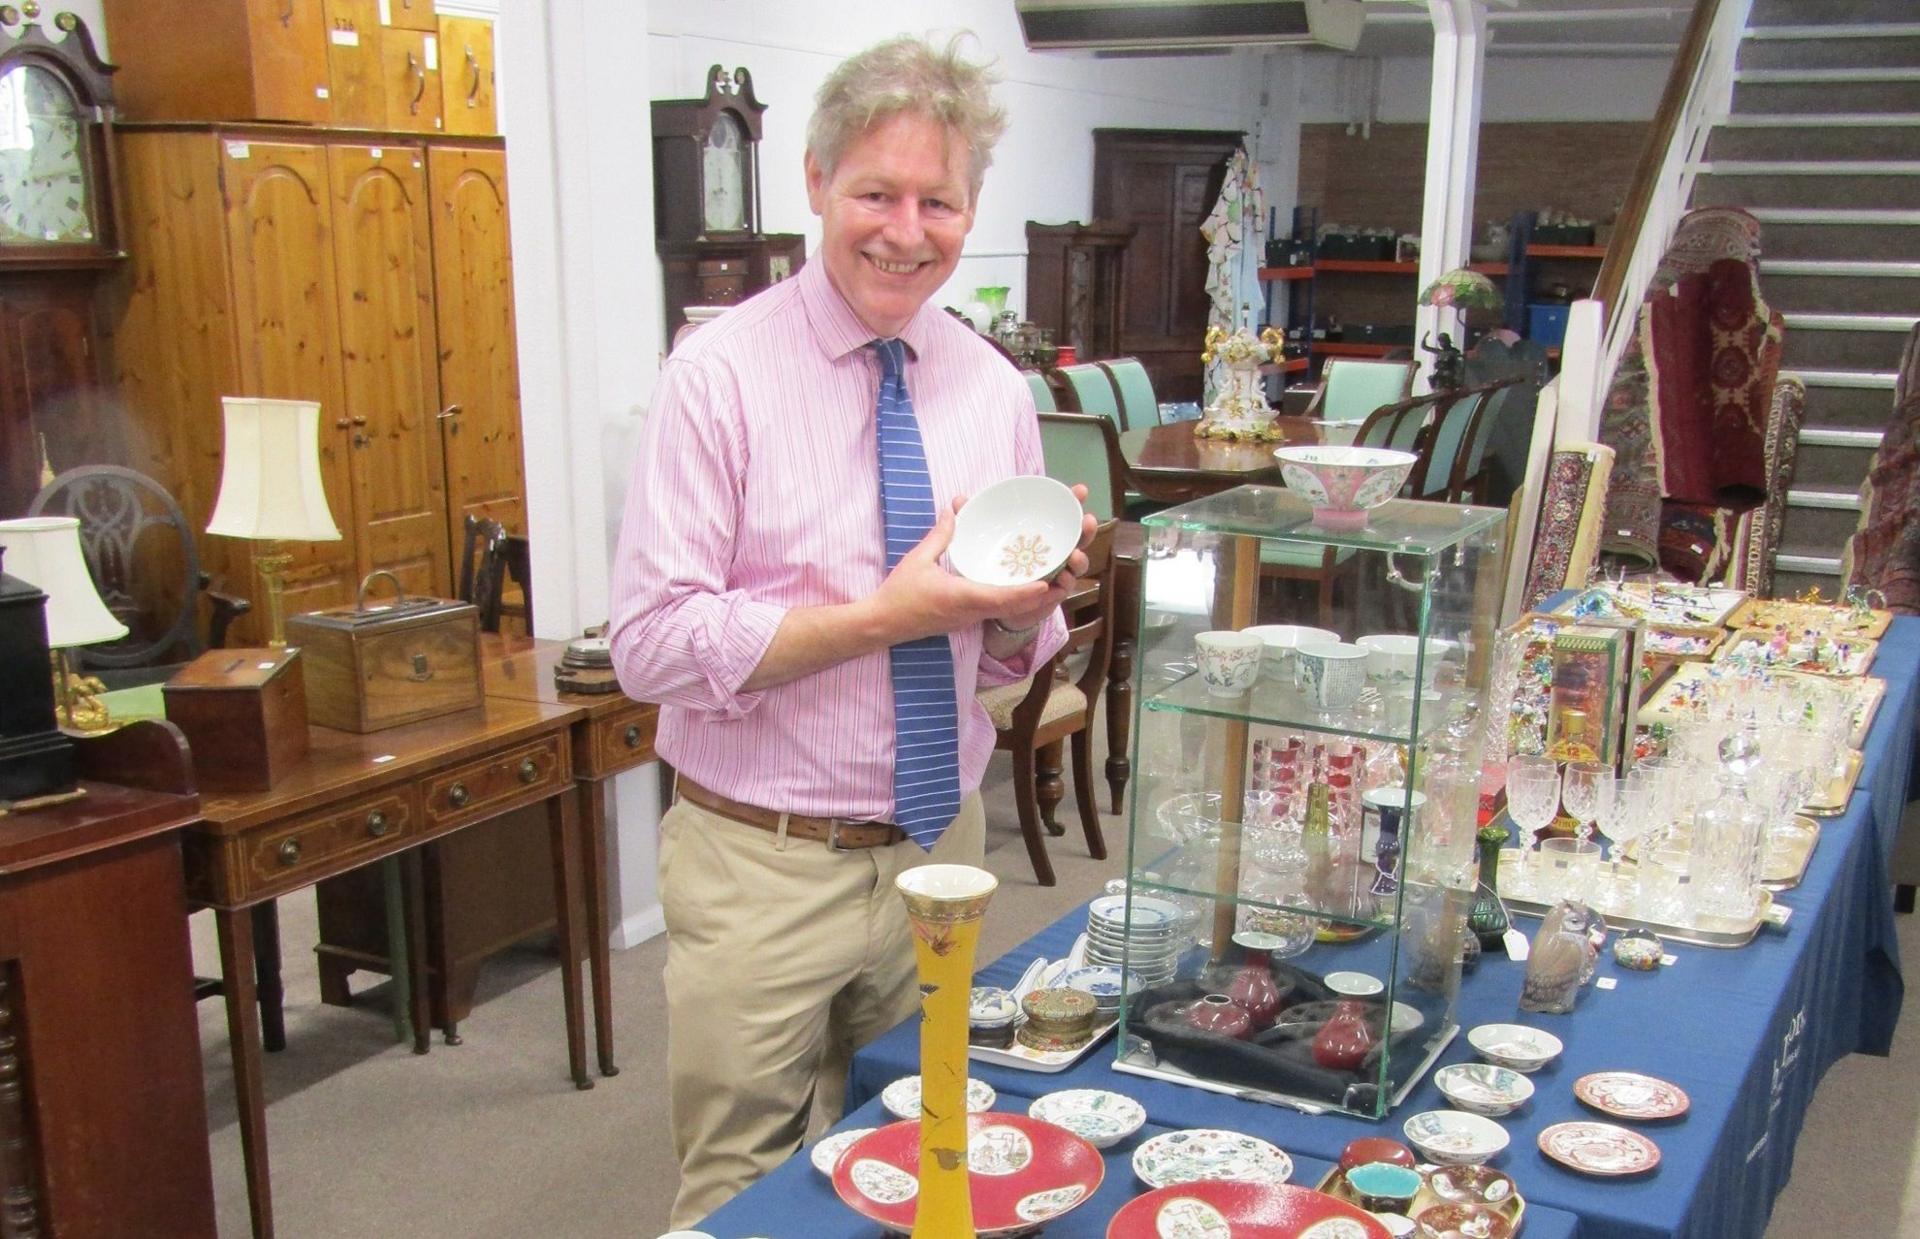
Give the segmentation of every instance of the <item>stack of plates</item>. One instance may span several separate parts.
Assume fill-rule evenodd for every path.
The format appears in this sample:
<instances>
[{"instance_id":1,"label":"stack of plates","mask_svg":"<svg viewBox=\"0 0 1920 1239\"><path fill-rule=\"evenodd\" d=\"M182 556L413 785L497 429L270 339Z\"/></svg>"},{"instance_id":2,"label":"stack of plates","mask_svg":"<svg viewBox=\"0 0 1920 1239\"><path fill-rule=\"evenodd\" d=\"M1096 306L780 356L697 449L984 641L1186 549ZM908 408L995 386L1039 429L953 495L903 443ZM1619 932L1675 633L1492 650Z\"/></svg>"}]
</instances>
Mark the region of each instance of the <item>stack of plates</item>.
<instances>
[{"instance_id":1,"label":"stack of plates","mask_svg":"<svg viewBox=\"0 0 1920 1239\"><path fill-rule=\"evenodd\" d=\"M1086 959L1089 965L1126 969L1144 987L1164 984L1174 978L1180 947L1175 935L1181 921L1180 909L1166 900L1142 895L1133 895L1130 910L1126 895L1108 895L1095 899L1089 906Z\"/></svg>"}]
</instances>

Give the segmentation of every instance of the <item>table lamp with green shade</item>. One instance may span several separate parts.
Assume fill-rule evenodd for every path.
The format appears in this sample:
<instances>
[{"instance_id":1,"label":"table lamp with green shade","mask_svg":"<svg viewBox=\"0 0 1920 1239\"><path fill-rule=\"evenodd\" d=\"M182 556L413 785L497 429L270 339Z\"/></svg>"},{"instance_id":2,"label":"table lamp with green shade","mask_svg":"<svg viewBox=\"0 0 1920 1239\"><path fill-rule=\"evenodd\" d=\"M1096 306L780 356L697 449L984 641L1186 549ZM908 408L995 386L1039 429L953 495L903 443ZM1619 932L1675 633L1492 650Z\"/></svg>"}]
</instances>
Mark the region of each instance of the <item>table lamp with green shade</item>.
<instances>
[{"instance_id":1,"label":"table lamp with green shade","mask_svg":"<svg viewBox=\"0 0 1920 1239\"><path fill-rule=\"evenodd\" d=\"M106 711L93 695L77 688L69 651L74 647L118 640L130 631L104 604L92 579L80 541L78 518L42 516L0 521L0 544L7 573L40 589L47 597L45 616L49 646L55 651L59 664L54 673L60 726L77 731L97 731L107 725Z\"/></svg>"},{"instance_id":2,"label":"table lamp with green shade","mask_svg":"<svg viewBox=\"0 0 1920 1239\"><path fill-rule=\"evenodd\" d=\"M293 558L282 544L288 541L338 541L342 536L330 513L321 474L319 452L319 403L311 401L224 396L224 435L221 485L206 533L262 542L254 557L265 588L270 648L285 647L284 604L285 573Z\"/></svg>"},{"instance_id":3,"label":"table lamp with green shade","mask_svg":"<svg viewBox=\"0 0 1920 1239\"><path fill-rule=\"evenodd\" d=\"M1455 268L1440 275L1422 291L1418 300L1420 305L1456 309L1463 313L1472 309L1499 309L1502 303L1501 293L1486 275L1465 268ZM1432 386L1437 390L1453 390L1464 386L1464 358L1449 334L1441 332L1437 346L1423 339L1420 347L1435 355L1431 373Z\"/></svg>"}]
</instances>

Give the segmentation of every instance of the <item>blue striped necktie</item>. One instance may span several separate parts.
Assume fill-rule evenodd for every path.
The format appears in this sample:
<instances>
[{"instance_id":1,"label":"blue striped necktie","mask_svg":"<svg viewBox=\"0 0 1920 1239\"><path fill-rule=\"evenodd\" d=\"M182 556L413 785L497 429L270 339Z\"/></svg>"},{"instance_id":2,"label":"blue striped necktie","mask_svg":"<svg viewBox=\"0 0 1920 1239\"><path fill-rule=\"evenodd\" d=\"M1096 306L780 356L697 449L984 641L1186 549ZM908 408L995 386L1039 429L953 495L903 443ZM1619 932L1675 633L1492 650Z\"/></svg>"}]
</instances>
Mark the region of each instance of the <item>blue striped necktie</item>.
<instances>
[{"instance_id":1,"label":"blue striped necktie","mask_svg":"<svg viewBox=\"0 0 1920 1239\"><path fill-rule=\"evenodd\" d=\"M929 848L958 813L959 799L956 692L951 641L946 634L936 634L890 647L890 668L895 710L894 820L920 847ZM877 404L877 440L886 565L889 571L922 541L935 524L935 507L923 442L905 382L905 345L898 339L880 339L873 343L882 371Z\"/></svg>"}]
</instances>

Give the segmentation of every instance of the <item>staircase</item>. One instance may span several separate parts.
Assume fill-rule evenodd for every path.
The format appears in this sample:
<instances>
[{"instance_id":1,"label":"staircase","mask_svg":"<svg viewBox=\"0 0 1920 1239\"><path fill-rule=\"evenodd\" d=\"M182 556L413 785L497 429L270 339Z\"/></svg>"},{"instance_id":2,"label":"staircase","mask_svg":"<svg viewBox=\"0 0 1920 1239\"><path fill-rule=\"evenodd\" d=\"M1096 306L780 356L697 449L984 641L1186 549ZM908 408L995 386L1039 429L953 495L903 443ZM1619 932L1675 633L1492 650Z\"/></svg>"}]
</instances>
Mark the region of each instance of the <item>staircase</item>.
<instances>
[{"instance_id":1,"label":"staircase","mask_svg":"<svg viewBox=\"0 0 1920 1239\"><path fill-rule=\"evenodd\" d=\"M1831 597L1838 589L1840 556L1858 521L1861 485L1891 409L1894 374L1906 335L1920 315L1920 0L1754 0L1735 73L1731 115L1714 126L1693 190L1694 205L1740 205L1763 222L1762 290L1787 323L1782 370L1798 374L1808 386L1805 416L1776 567L1774 593L1785 597L1815 585Z\"/></svg>"}]
</instances>

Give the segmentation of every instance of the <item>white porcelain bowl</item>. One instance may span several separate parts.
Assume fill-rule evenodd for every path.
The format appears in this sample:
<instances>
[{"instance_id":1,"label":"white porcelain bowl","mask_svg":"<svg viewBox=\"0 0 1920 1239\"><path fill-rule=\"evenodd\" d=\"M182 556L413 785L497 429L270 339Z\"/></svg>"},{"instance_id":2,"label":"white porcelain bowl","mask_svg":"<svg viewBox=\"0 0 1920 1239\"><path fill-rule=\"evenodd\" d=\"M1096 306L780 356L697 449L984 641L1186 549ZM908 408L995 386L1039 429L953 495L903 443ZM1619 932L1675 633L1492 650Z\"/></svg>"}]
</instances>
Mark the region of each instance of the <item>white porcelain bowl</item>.
<instances>
[{"instance_id":1,"label":"white porcelain bowl","mask_svg":"<svg viewBox=\"0 0 1920 1239\"><path fill-rule=\"evenodd\" d=\"M1551 1033L1517 1024L1484 1024L1471 1029L1468 1034L1468 1040L1473 1049L1489 1062L1527 1074L1537 1071L1558 1056L1564 1048L1562 1042Z\"/></svg>"},{"instance_id":2,"label":"white porcelain bowl","mask_svg":"<svg viewBox=\"0 0 1920 1239\"><path fill-rule=\"evenodd\" d=\"M1434 1075L1435 1084L1451 1104L1464 1111L1488 1117L1500 1117L1513 1112L1534 1094L1534 1085L1525 1075L1508 1068L1488 1063L1463 1063L1440 1068Z\"/></svg>"},{"instance_id":3,"label":"white porcelain bowl","mask_svg":"<svg viewBox=\"0 0 1920 1239\"><path fill-rule=\"evenodd\" d=\"M1439 1165L1475 1165L1487 1162L1504 1150L1509 1142L1508 1133L1498 1124L1483 1116L1452 1110L1435 1110L1413 1115L1403 1125L1404 1134L1426 1160Z\"/></svg>"},{"instance_id":4,"label":"white porcelain bowl","mask_svg":"<svg viewBox=\"0 0 1920 1239\"><path fill-rule=\"evenodd\" d=\"M1293 624L1253 625L1241 630L1245 634L1256 636L1262 641L1264 648L1263 666L1267 675L1277 677L1294 677L1294 653L1300 645L1311 643L1339 643L1339 634L1323 629Z\"/></svg>"},{"instance_id":5,"label":"white porcelain bowl","mask_svg":"<svg viewBox=\"0 0 1920 1239\"><path fill-rule=\"evenodd\" d=\"M1342 710L1352 705L1365 688L1368 652L1353 644L1316 642L1304 644L1297 649L1296 654L1304 689L1323 710Z\"/></svg>"},{"instance_id":6,"label":"white porcelain bowl","mask_svg":"<svg viewBox=\"0 0 1920 1239\"><path fill-rule=\"evenodd\" d=\"M1368 522L1367 511L1394 498L1418 459L1413 453L1355 446L1300 446L1275 449L1284 483L1312 506L1314 523L1322 528L1347 531L1364 529Z\"/></svg>"},{"instance_id":7,"label":"white porcelain bowl","mask_svg":"<svg viewBox=\"0 0 1920 1239\"><path fill-rule=\"evenodd\" d=\"M1257 636L1235 630L1214 630L1196 634L1196 661L1208 694L1221 697L1237 697L1252 688L1259 675L1264 644Z\"/></svg>"},{"instance_id":8,"label":"white porcelain bowl","mask_svg":"<svg viewBox=\"0 0 1920 1239\"><path fill-rule=\"evenodd\" d=\"M1065 1128L1100 1149L1109 1148L1137 1132L1146 1122L1146 1112L1140 1104L1127 1096L1106 1090L1090 1089L1075 1089L1050 1093L1034 1101L1027 1110L1031 1117Z\"/></svg>"},{"instance_id":9,"label":"white porcelain bowl","mask_svg":"<svg viewBox=\"0 0 1920 1239\"><path fill-rule=\"evenodd\" d=\"M1068 486L1046 476L1019 476L994 484L972 496L958 513L948 557L954 570L969 581L998 586L1020 585L1057 575L1080 539L1083 509Z\"/></svg>"},{"instance_id":10,"label":"white porcelain bowl","mask_svg":"<svg viewBox=\"0 0 1920 1239\"><path fill-rule=\"evenodd\" d=\"M1422 641L1418 636L1397 634L1373 634L1359 637L1354 644L1368 651L1368 674L1371 679L1391 684L1412 684ZM1422 677L1424 686L1431 686L1438 668L1446 656L1458 647L1455 642L1430 637L1426 642L1425 661Z\"/></svg>"},{"instance_id":11,"label":"white porcelain bowl","mask_svg":"<svg viewBox=\"0 0 1920 1239\"><path fill-rule=\"evenodd\" d=\"M922 1106L922 1081L918 1074L899 1078L882 1090L881 1099L884 1107L897 1118L907 1120L920 1118ZM969 1113L980 1113L992 1108L997 1096L994 1089L982 1081L969 1078L966 1089L966 1108Z\"/></svg>"}]
</instances>

